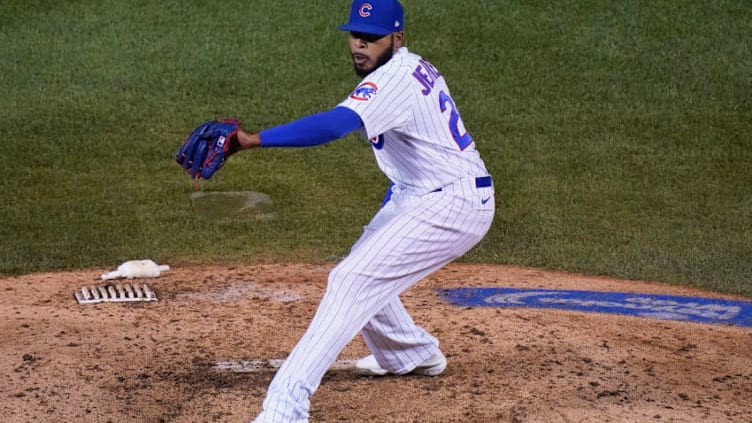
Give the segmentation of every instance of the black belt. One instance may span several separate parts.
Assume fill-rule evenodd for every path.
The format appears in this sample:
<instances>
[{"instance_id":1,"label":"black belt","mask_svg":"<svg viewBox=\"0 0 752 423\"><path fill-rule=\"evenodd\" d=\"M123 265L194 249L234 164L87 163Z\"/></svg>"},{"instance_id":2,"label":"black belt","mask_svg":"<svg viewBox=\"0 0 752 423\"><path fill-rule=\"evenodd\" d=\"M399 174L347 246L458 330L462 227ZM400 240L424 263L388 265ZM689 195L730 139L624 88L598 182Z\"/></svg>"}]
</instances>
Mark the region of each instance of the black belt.
<instances>
[{"instance_id":1,"label":"black belt","mask_svg":"<svg viewBox=\"0 0 752 423\"><path fill-rule=\"evenodd\" d=\"M490 176L482 176L484 177L479 177L475 178L475 184L476 188L482 188L489 187L493 186L492 177ZM438 188L432 192L438 192L442 191L442 188Z\"/></svg>"}]
</instances>

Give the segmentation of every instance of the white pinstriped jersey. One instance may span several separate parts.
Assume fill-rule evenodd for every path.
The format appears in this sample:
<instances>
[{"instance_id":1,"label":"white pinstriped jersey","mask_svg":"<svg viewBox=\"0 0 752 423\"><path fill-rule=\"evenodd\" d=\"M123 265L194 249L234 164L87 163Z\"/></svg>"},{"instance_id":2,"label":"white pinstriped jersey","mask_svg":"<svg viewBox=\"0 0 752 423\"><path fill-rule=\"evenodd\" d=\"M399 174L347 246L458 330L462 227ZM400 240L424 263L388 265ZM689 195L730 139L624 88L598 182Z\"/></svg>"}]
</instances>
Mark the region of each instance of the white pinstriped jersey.
<instances>
[{"instance_id":1,"label":"white pinstriped jersey","mask_svg":"<svg viewBox=\"0 0 752 423\"><path fill-rule=\"evenodd\" d=\"M395 185L391 199L383 205L367 225L347 256L330 272L326 290L308 328L275 375L263 404L263 411L253 423L307 423L309 419L310 397L317 389L324 375L345 347L359 331L377 363L386 372L401 375L412 371L430 359L441 355L438 339L416 324L400 300L399 295L425 277L465 253L481 240L491 226L495 208L494 189L485 166L464 126L444 80L435 68L420 57L401 47L393 58L366 77L349 98L340 104L355 111L364 123L364 132L371 140L379 166Z\"/></svg>"},{"instance_id":2,"label":"white pinstriped jersey","mask_svg":"<svg viewBox=\"0 0 752 423\"><path fill-rule=\"evenodd\" d=\"M392 182L402 189L429 192L449 184L463 177L474 177L488 173L471 137L467 132L444 79L434 66L419 56L402 47L395 52L392 59L365 77L349 97L339 104L356 112L363 122L365 136L371 140L379 167Z\"/></svg>"}]
</instances>

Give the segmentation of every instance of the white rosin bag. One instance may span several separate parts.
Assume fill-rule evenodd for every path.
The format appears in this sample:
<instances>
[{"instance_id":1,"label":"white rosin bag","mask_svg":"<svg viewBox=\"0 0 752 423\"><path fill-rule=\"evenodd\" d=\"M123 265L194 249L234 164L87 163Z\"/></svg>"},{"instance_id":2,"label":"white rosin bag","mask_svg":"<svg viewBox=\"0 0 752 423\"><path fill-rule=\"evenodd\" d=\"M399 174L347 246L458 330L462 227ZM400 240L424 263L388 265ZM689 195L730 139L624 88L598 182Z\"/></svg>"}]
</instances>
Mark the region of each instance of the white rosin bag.
<instances>
[{"instance_id":1,"label":"white rosin bag","mask_svg":"<svg viewBox=\"0 0 752 423\"><path fill-rule=\"evenodd\" d=\"M152 260L148 259L143 260L135 260L127 261L118 266L117 270L106 273L104 273L100 279L107 280L122 278L132 279L137 278L155 278L160 276L162 272L167 271L171 268L167 265L159 265Z\"/></svg>"}]
</instances>

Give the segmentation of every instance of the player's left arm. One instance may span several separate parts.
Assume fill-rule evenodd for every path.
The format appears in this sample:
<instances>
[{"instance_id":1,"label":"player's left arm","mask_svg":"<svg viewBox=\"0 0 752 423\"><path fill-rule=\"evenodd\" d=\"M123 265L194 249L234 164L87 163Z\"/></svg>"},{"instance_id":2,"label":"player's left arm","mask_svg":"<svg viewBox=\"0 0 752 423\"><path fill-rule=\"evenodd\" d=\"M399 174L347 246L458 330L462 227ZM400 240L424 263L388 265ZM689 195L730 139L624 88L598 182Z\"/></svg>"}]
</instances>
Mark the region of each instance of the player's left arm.
<instances>
[{"instance_id":1,"label":"player's left arm","mask_svg":"<svg viewBox=\"0 0 752 423\"><path fill-rule=\"evenodd\" d=\"M334 109L305 117L292 122L256 133L246 131L238 120L230 119L205 122L193 131L176 153L174 160L194 178L194 190L198 190L198 179L202 177L208 179L222 167L228 158L239 150L257 147L305 147L323 144L340 138L360 128L363 124L358 114L344 107L335 107Z\"/></svg>"},{"instance_id":2,"label":"player's left arm","mask_svg":"<svg viewBox=\"0 0 752 423\"><path fill-rule=\"evenodd\" d=\"M348 108L339 106L330 110L301 118L294 121L258 132L250 132L241 127L238 132L237 139L239 150L260 147L309 147L324 144L339 139L363 126L360 116Z\"/></svg>"}]
</instances>

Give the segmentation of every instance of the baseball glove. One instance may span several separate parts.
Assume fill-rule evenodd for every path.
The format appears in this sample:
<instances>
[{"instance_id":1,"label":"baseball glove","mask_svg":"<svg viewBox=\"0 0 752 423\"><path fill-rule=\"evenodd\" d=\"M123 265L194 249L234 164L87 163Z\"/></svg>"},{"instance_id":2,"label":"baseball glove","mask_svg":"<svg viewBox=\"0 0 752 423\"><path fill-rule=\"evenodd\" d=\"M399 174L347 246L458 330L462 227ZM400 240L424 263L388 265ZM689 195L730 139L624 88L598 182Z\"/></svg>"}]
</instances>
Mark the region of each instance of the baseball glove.
<instances>
[{"instance_id":1,"label":"baseball glove","mask_svg":"<svg viewBox=\"0 0 752 423\"><path fill-rule=\"evenodd\" d=\"M191 133L175 155L176 162L182 166L195 180L201 177L208 180L222 167L227 159L239 149L237 137L240 121L233 119L224 119L226 120L209 121L200 125Z\"/></svg>"}]
</instances>

